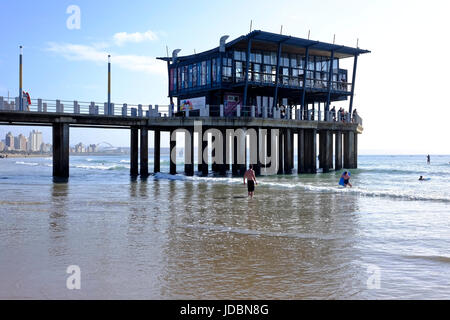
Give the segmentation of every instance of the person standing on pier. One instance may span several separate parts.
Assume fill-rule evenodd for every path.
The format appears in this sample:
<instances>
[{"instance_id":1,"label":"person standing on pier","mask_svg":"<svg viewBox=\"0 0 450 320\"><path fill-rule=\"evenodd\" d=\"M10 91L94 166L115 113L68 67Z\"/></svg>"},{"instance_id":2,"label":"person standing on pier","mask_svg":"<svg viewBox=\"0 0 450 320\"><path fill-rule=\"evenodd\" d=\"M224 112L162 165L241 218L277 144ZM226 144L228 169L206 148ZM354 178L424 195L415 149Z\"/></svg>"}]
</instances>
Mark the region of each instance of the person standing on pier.
<instances>
[{"instance_id":1,"label":"person standing on pier","mask_svg":"<svg viewBox=\"0 0 450 320\"><path fill-rule=\"evenodd\" d=\"M253 166L254 165L250 164L249 168L245 173L243 178L244 182L244 186L246 184L246 180L247 178L248 196L249 196L252 198L253 198L255 187L257 184L255 173L254 169L253 171Z\"/></svg>"}]
</instances>

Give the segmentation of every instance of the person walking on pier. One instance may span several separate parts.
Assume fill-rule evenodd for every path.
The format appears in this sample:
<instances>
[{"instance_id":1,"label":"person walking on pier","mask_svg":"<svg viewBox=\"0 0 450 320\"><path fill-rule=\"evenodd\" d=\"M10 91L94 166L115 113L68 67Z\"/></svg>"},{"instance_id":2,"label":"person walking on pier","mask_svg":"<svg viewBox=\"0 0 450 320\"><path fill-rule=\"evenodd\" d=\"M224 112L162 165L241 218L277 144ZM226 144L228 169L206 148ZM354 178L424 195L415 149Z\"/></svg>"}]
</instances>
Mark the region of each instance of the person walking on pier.
<instances>
[{"instance_id":1,"label":"person walking on pier","mask_svg":"<svg viewBox=\"0 0 450 320\"><path fill-rule=\"evenodd\" d=\"M254 169L253 171L253 166L254 165L250 164L249 168L245 173L243 178L244 184L245 186L246 182L246 178L247 179L248 197L249 195L252 199L253 198L255 187L257 184L255 173Z\"/></svg>"}]
</instances>

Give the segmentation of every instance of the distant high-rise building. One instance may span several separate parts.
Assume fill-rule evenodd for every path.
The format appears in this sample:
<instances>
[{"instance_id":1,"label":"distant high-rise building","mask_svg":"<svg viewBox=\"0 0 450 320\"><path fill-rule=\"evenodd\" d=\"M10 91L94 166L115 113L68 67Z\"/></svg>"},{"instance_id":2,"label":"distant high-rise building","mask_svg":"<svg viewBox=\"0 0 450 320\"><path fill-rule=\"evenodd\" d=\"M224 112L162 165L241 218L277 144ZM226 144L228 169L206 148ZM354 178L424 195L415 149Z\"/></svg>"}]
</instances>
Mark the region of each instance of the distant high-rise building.
<instances>
[{"instance_id":1,"label":"distant high-rise building","mask_svg":"<svg viewBox=\"0 0 450 320\"><path fill-rule=\"evenodd\" d=\"M22 151L26 151L27 149L27 138L21 134L19 134L19 136L17 138L17 145L15 146L16 150Z\"/></svg>"},{"instance_id":2,"label":"distant high-rise building","mask_svg":"<svg viewBox=\"0 0 450 320\"><path fill-rule=\"evenodd\" d=\"M6 147L10 149L14 149L14 137L10 131L6 136L5 141Z\"/></svg>"},{"instance_id":3,"label":"distant high-rise building","mask_svg":"<svg viewBox=\"0 0 450 320\"><path fill-rule=\"evenodd\" d=\"M38 130L32 130L34 131L30 132L29 141L28 150L32 152L38 152L41 150L41 146L43 141L42 132L36 131Z\"/></svg>"},{"instance_id":4,"label":"distant high-rise building","mask_svg":"<svg viewBox=\"0 0 450 320\"><path fill-rule=\"evenodd\" d=\"M83 143L79 142L81 143L79 143L76 145L75 146L75 152L78 153L84 153L85 151L85 145L84 147Z\"/></svg>"},{"instance_id":5,"label":"distant high-rise building","mask_svg":"<svg viewBox=\"0 0 450 320\"><path fill-rule=\"evenodd\" d=\"M52 151L52 145L50 144L43 143L42 142L40 151L43 153L48 153Z\"/></svg>"}]
</instances>

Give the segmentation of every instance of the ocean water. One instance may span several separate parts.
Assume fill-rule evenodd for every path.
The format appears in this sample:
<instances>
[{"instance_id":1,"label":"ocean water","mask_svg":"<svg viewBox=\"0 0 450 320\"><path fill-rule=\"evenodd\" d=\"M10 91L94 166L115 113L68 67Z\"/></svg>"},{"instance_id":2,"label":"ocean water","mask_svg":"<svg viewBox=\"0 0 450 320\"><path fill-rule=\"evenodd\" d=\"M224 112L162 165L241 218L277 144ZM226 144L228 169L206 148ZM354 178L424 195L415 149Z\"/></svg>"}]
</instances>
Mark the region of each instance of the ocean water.
<instances>
[{"instance_id":1,"label":"ocean water","mask_svg":"<svg viewBox=\"0 0 450 320\"><path fill-rule=\"evenodd\" d=\"M254 200L248 199L240 177L189 177L159 173L144 180L129 178L129 159L123 156L71 157L69 184L52 184L52 158L0 159L0 299L94 299L398 299L450 299L450 156L432 156L429 166L424 156L359 156L359 168L351 171L353 188L342 188L337 184L341 172L320 173L315 175L291 175L260 177ZM78 265L81 271L81 290L69 290L66 286L69 265ZM162 171L168 172L168 158L162 158ZM417 181L420 175L432 178L428 181Z\"/></svg>"}]
</instances>

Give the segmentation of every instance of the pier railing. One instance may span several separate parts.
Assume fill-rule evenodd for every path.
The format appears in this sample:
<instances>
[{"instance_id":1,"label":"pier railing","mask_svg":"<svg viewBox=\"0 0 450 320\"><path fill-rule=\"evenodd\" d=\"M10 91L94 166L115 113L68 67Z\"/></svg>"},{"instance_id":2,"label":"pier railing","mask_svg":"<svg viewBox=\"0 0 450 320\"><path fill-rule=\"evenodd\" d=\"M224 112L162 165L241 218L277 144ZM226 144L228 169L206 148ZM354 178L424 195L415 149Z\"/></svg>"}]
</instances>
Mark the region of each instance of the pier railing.
<instances>
[{"instance_id":1,"label":"pier railing","mask_svg":"<svg viewBox=\"0 0 450 320\"><path fill-rule=\"evenodd\" d=\"M106 103L60 100L36 99L32 99L30 104L24 97L22 111L19 107L20 103L19 98L6 98L0 96L0 111L36 112L45 113L79 114L102 116L149 118L163 118L180 117L187 118L192 117L207 118L222 117L277 119L292 120L315 121L356 123L362 126L362 118L355 113L352 117L349 113L343 112L316 110L315 109L303 110L299 107L281 106L251 106L231 105L207 105L203 108L193 110L188 108L184 108L180 111L176 111L174 105L163 105L123 104L111 103L110 109Z\"/></svg>"}]
</instances>

